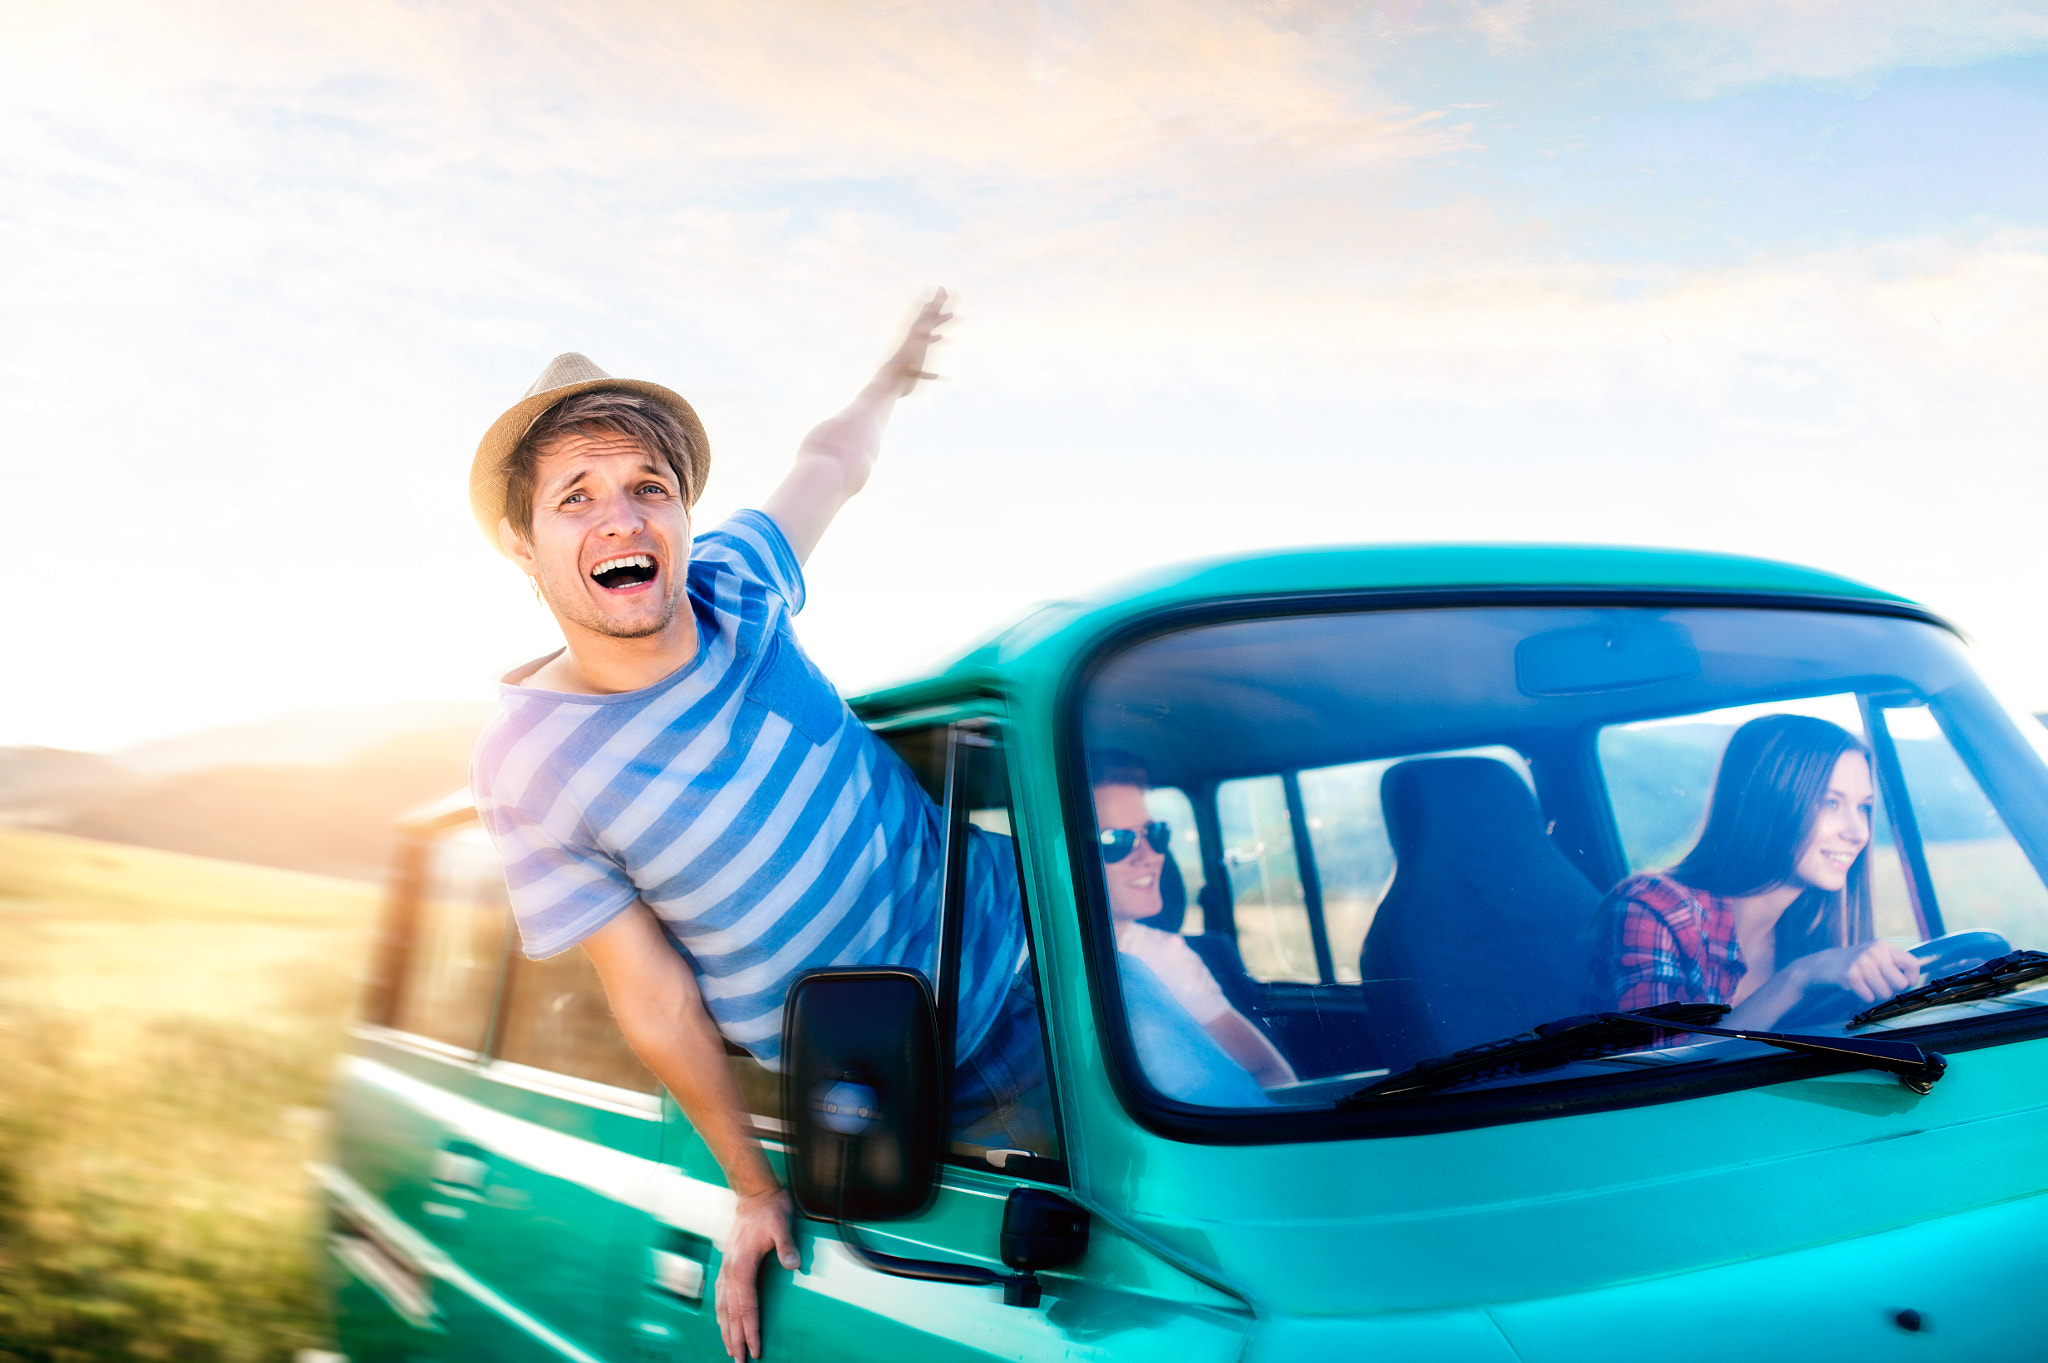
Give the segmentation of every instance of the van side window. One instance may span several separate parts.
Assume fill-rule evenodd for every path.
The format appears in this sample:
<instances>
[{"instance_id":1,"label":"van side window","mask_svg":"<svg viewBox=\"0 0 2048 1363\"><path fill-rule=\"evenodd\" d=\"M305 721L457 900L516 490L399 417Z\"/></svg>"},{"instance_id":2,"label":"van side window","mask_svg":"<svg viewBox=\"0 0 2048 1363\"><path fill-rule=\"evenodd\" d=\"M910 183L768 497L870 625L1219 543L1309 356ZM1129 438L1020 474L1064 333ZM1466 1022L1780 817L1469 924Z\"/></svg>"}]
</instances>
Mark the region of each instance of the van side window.
<instances>
[{"instance_id":1,"label":"van side window","mask_svg":"<svg viewBox=\"0 0 2048 1363\"><path fill-rule=\"evenodd\" d=\"M1255 980L1318 983L1321 979L1282 776L1275 775L1227 780L1218 785L1216 800L1238 943L1248 974Z\"/></svg>"},{"instance_id":2,"label":"van side window","mask_svg":"<svg viewBox=\"0 0 2048 1363\"><path fill-rule=\"evenodd\" d=\"M1029 1077L1029 1082L993 1111L974 1112L957 1094L949 1151L955 1162L1002 1168L1006 1173L1049 1181L1063 1181L1062 1153L1049 1083L1042 1019L1027 924L1023 925L1024 954L1006 1015L995 1025L1004 1042L990 1042L990 1075ZM995 843L994 854L1006 858L1020 897L996 910L1024 917L1028 911L1022 897L1023 868L1018 855L1007 770L999 732L992 727L973 735L974 745L966 748L957 797L966 800L969 835ZM955 1036L956 1053L962 1052L968 1038Z\"/></svg>"},{"instance_id":3,"label":"van side window","mask_svg":"<svg viewBox=\"0 0 2048 1363\"><path fill-rule=\"evenodd\" d=\"M506 956L510 910L501 864L483 829L472 826L432 844L408 960L392 1026L470 1052L480 1052L485 1044Z\"/></svg>"},{"instance_id":4,"label":"van side window","mask_svg":"<svg viewBox=\"0 0 2048 1363\"><path fill-rule=\"evenodd\" d=\"M772 1139L780 1139L786 1136L788 1128L783 1116L780 1073L768 1070L742 1049L728 1042L727 1062L740 1091L743 1104L750 1115L757 1135Z\"/></svg>"},{"instance_id":5,"label":"van side window","mask_svg":"<svg viewBox=\"0 0 2048 1363\"><path fill-rule=\"evenodd\" d=\"M1360 955L1375 913L1392 880L1395 860L1380 803L1380 783L1388 770L1404 761L1457 756L1485 757L1505 763L1534 789L1527 761L1513 749L1496 745L1357 762L1271 775L1224 780L1216 788L1216 810L1238 946L1248 976L1261 983L1354 984L1360 981ZM1175 830L1176 861L1187 875L1177 815L1167 815ZM1147 796L1156 813L1162 806L1157 788Z\"/></svg>"},{"instance_id":6,"label":"van side window","mask_svg":"<svg viewBox=\"0 0 2048 1363\"><path fill-rule=\"evenodd\" d=\"M946 724L892 730L879 734L883 741L908 766L920 785L935 803L943 803L944 797L949 728Z\"/></svg>"},{"instance_id":7,"label":"van side window","mask_svg":"<svg viewBox=\"0 0 2048 1363\"><path fill-rule=\"evenodd\" d=\"M1041 1078L1010 1102L992 1111L956 1111L948 1147L953 1162L982 1167L994 1165L1019 1176L1055 1180L1063 1178L1062 1156L1049 1086ZM971 837L994 836L997 850L1022 881L1005 763L998 730L991 726L972 732L963 751L961 795L966 801ZM944 802L952 729L946 724L891 730L879 736L905 761L932 800ZM1045 1075L1043 1024L1033 984L1017 994L1006 1034L1011 1043L1001 1061L1004 1066ZM1027 937L1019 979L1034 982ZM1020 899L1009 911L1024 915L1026 907ZM956 1055L963 1050L964 1037L954 1037Z\"/></svg>"},{"instance_id":8,"label":"van side window","mask_svg":"<svg viewBox=\"0 0 2048 1363\"><path fill-rule=\"evenodd\" d=\"M1919 923L1910 909L1885 917L1884 862L1873 863L1879 932L1925 937L1959 929L1997 931L2018 945L2048 911L2048 891L1950 736L1926 705L1904 705L1877 711L1883 730L1878 759L1886 785L1896 783L1902 808L1893 813L1910 818L1921 863L1901 874L1920 881ZM1894 831L1891 841L1907 845ZM1903 886L1895 898L1908 898Z\"/></svg>"},{"instance_id":9,"label":"van side window","mask_svg":"<svg viewBox=\"0 0 2048 1363\"><path fill-rule=\"evenodd\" d=\"M611 1012L599 977L587 954L578 946L542 962L513 955L499 1027L497 1058L567 1076L650 1094L658 1092L659 1082L630 1049Z\"/></svg>"}]
</instances>

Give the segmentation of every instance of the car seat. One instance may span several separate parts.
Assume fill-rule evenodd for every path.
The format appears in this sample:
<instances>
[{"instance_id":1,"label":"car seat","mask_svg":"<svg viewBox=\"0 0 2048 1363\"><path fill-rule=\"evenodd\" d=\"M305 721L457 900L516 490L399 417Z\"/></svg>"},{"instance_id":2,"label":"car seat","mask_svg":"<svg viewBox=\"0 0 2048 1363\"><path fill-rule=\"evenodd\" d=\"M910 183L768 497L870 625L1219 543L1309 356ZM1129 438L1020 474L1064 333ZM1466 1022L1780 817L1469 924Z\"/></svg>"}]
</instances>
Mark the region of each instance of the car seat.
<instances>
[{"instance_id":1,"label":"car seat","mask_svg":"<svg viewBox=\"0 0 2048 1363\"><path fill-rule=\"evenodd\" d=\"M1587 974L1591 921L1602 895L1550 840L1534 797L1524 780L1507 764L1489 757L1415 759L1392 766L1381 779L1381 806L1397 869L1362 946L1360 968L1373 1029L1384 1063L1396 1067L1516 1033L1578 1011Z\"/></svg>"}]
</instances>

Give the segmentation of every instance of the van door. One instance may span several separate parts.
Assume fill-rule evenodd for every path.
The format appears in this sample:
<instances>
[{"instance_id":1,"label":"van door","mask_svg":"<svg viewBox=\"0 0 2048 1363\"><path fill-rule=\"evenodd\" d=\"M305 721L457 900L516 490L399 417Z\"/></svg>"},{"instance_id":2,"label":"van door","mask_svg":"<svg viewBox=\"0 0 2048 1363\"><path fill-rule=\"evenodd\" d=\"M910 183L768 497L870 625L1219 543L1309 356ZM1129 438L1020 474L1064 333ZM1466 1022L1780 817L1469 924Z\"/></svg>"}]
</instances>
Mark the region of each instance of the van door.
<instances>
[{"instance_id":1,"label":"van door","mask_svg":"<svg viewBox=\"0 0 2048 1363\"><path fill-rule=\"evenodd\" d=\"M630 1340L630 1357L640 1363L725 1358L714 1310L715 1279L721 1262L718 1252L730 1224L733 1201L721 1169L673 1099L663 1094L664 1130L660 1160L639 1188L622 1237L626 1249L615 1261L613 1298ZM783 1135L779 1078L734 1046L727 1057L770 1164L780 1174ZM794 1329L787 1323L788 1274L778 1268L764 1271L760 1285L765 1357L780 1360L794 1356Z\"/></svg>"},{"instance_id":2,"label":"van door","mask_svg":"<svg viewBox=\"0 0 2048 1363\"><path fill-rule=\"evenodd\" d=\"M932 1360L1059 1356L1070 1346L1042 1311L1005 1307L1001 1291L885 1276L858 1263L842 1245L837 1228L799 1218L796 1228L803 1263L794 1274L771 1264L762 1271L763 1345L768 1360ZM1064 1187L1065 1166L1045 1063L1045 1044L1027 923L1014 972L1009 1036L1018 1041L999 1061L1014 1073L1036 1078L996 1106L985 1103L957 1114L941 1185L931 1205L917 1217L859 1226L865 1244L881 1253L998 1267L1004 1201L1015 1186ZM966 817L956 825L979 844L978 857L1000 856L1016 869L1011 800L999 736L992 726L958 733L943 725L884 734L937 801L946 799L945 764L952 745L968 745L953 795ZM709 1249L724 1227L712 1218L692 1222L693 1208L730 1207L722 1176L705 1146L671 1105L672 1136L663 1158L674 1180L649 1230L648 1250L681 1244ZM718 1358L722 1354L711 1300L718 1256L708 1252L701 1303L667 1302L660 1320L676 1329L683 1347L673 1358ZM772 1164L784 1173L779 1077L738 1056L735 1064ZM1021 895L1006 911L1025 917Z\"/></svg>"},{"instance_id":3,"label":"van door","mask_svg":"<svg viewBox=\"0 0 2048 1363\"><path fill-rule=\"evenodd\" d=\"M963 1003L955 1021L955 1106L941 1182L931 1205L917 1217L857 1225L864 1246L881 1254L972 1264L1001 1271L1000 1239L1005 1200L1016 1187L1037 1186L1062 1192L1066 1178L1061 1131L1049 1082L1043 1016L1016 838L1016 824L1001 731L994 723L973 721L885 734L947 811L948 838L965 837L969 884L977 858L1001 858L1000 883L1017 885L1020 893L995 907L1022 929L1018 959L1002 962L1006 1006L986 1036L969 1033L987 1022ZM843 1245L839 1227L809 1223L804 1271L795 1276L787 1298L811 1357L868 1360L1065 1356L1071 1343L1042 1310L1004 1306L1001 1291L887 1276L858 1263ZM970 922L962 935L970 950L980 931Z\"/></svg>"},{"instance_id":4,"label":"van door","mask_svg":"<svg viewBox=\"0 0 2048 1363\"><path fill-rule=\"evenodd\" d=\"M657 1165L663 1123L658 1083L627 1046L607 1006L600 981L580 946L543 962L513 956L507 975L491 1061L476 1078L472 1135L481 1194L472 1216L466 1265L498 1299L500 1346L474 1356L564 1359L620 1358L633 1351L632 1302L623 1282L632 1272L641 1192Z\"/></svg>"}]
</instances>

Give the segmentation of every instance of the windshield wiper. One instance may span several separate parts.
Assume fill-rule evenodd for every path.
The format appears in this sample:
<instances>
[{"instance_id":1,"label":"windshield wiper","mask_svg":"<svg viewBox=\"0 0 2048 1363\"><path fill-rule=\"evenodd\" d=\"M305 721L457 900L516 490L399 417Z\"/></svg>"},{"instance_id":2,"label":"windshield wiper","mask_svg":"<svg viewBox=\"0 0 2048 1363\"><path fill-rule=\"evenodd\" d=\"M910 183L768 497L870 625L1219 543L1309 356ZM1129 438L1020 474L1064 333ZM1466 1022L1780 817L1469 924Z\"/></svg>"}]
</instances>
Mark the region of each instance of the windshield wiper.
<instances>
[{"instance_id":1,"label":"windshield wiper","mask_svg":"<svg viewBox=\"0 0 2048 1363\"><path fill-rule=\"evenodd\" d=\"M2024 949L1987 961L1972 969L1945 976L1900 993L1857 1014L1847 1025L1852 1028L1940 1005L1984 999L2008 993L2033 980L2048 977L2048 953Z\"/></svg>"},{"instance_id":2,"label":"windshield wiper","mask_svg":"<svg viewBox=\"0 0 2048 1363\"><path fill-rule=\"evenodd\" d=\"M1422 1061L1344 1096L1334 1105L1341 1110L1389 1097L1431 1092L1472 1079L1502 1074L1529 1073L1653 1043L1658 1031L1673 1031L1754 1041L1896 1074L1907 1087L1925 1095L1946 1070L1946 1058L1907 1043L1858 1038L1805 1036L1711 1026L1729 1011L1724 1005L1675 1003L1628 1012L1605 1012L1578 1016L1543 1024L1526 1033Z\"/></svg>"}]
</instances>

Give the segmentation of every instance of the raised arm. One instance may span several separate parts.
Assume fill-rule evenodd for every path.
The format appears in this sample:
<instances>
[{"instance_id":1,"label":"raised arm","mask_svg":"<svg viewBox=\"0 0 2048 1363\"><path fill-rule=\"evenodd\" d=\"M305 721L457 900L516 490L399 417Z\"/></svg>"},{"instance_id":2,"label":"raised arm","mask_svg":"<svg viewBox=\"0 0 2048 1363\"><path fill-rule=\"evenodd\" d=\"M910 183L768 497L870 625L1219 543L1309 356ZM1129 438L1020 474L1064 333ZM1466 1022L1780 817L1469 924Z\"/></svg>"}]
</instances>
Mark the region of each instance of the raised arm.
<instances>
[{"instance_id":1,"label":"raised arm","mask_svg":"<svg viewBox=\"0 0 2048 1363\"><path fill-rule=\"evenodd\" d=\"M802 441L790 472L762 506L782 530L800 562L806 561L836 514L866 482L879 455L881 437L896 400L909 393L920 379L935 377L923 371L927 350L951 315L944 310L948 295L940 288L922 308L895 353L844 410L815 427Z\"/></svg>"},{"instance_id":2,"label":"raised arm","mask_svg":"<svg viewBox=\"0 0 2048 1363\"><path fill-rule=\"evenodd\" d=\"M633 1050L670 1091L723 1170L736 1199L734 1222L725 1240L715 1292L715 1309L726 1353L732 1358L759 1357L762 1349L757 1282L761 1259L775 1251L784 1267L794 1269L800 1264L791 1227L792 1205L755 1139L739 1088L728 1065L721 1036L704 1007L692 970L666 939L651 909L639 901L583 943L603 982L611 1008Z\"/></svg>"}]
</instances>

